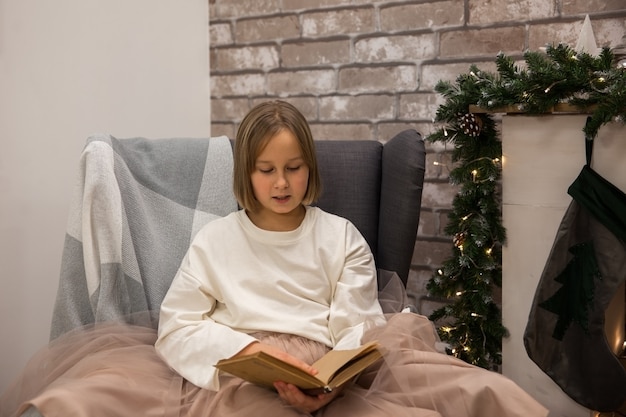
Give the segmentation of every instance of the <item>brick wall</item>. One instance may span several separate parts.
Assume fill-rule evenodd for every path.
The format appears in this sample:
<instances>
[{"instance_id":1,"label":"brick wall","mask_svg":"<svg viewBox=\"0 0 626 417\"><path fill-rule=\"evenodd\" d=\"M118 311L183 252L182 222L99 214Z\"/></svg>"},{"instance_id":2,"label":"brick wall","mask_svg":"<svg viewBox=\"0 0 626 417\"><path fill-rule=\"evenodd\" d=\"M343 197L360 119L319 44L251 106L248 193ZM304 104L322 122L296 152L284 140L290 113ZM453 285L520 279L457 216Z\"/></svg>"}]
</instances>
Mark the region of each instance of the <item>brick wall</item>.
<instances>
[{"instance_id":1,"label":"brick wall","mask_svg":"<svg viewBox=\"0 0 626 417\"><path fill-rule=\"evenodd\" d=\"M255 103L272 98L281 98L292 102L306 115L317 139L367 139L384 141L405 128L415 128L426 136L434 129L431 122L441 98L432 90L439 79L453 80L473 63L486 70L494 71L493 59L499 51L521 58L524 50L535 50L547 44L563 42L575 47L585 15L590 14L598 46L616 46L626 32L626 4L621 0L446 0L394 1L334 0L210 0L211 134L234 136L238 122ZM408 289L413 301L427 315L437 304L437 300L428 300L425 287L433 272L451 253L451 240L443 231L456 189L448 183L449 151L439 146L428 145L427 168L420 224Z\"/></svg>"}]
</instances>

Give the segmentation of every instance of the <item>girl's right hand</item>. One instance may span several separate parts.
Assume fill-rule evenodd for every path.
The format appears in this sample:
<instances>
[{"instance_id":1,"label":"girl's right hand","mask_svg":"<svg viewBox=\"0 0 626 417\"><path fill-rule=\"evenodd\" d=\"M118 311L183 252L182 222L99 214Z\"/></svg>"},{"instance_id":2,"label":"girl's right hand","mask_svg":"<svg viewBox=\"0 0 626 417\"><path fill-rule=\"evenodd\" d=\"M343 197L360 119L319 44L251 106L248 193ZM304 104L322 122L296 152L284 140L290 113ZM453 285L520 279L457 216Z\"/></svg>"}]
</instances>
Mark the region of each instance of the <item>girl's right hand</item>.
<instances>
[{"instance_id":1,"label":"girl's right hand","mask_svg":"<svg viewBox=\"0 0 626 417\"><path fill-rule=\"evenodd\" d=\"M310 365L303 361L274 346L255 341L250 344L232 357L237 357L255 353L261 351L262 351L283 361L301 369L312 375L316 375L318 371Z\"/></svg>"},{"instance_id":2,"label":"girl's right hand","mask_svg":"<svg viewBox=\"0 0 626 417\"><path fill-rule=\"evenodd\" d=\"M275 381L274 386L282 400L286 403L305 413L311 413L319 409L327 404L335 398L341 392L340 388L330 393L313 396L306 395L295 386L281 381ZM253 342L238 353L233 357L237 357L262 351L299 368L312 375L316 375L318 372L315 368L282 350L270 345L264 344L260 342Z\"/></svg>"}]
</instances>

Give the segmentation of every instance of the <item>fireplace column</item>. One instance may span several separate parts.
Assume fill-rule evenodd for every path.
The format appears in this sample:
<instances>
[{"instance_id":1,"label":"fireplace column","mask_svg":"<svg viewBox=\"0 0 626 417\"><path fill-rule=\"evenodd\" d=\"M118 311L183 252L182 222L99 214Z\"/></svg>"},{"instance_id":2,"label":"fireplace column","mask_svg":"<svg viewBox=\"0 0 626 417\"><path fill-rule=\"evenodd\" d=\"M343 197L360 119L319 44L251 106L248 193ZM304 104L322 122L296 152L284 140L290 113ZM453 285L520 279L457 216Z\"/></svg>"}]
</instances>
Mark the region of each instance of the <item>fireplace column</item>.
<instances>
[{"instance_id":1,"label":"fireplace column","mask_svg":"<svg viewBox=\"0 0 626 417\"><path fill-rule=\"evenodd\" d=\"M586 115L560 114L542 116L504 115L502 125L503 159L503 224L507 231L507 243L503 249L503 322L510 332L510 337L503 340L503 372L552 411L551 416L576 417L587 417L594 414L572 400L540 369L529 359L523 344L523 337L536 287L555 239L556 231L571 200L567 190L585 163L585 152L583 131ZM622 190L626 190L626 129L620 124L612 124L602 128L595 142L592 167L601 175ZM622 287L613 301L607 315L607 337L616 354L622 352L626 329L625 295Z\"/></svg>"}]
</instances>

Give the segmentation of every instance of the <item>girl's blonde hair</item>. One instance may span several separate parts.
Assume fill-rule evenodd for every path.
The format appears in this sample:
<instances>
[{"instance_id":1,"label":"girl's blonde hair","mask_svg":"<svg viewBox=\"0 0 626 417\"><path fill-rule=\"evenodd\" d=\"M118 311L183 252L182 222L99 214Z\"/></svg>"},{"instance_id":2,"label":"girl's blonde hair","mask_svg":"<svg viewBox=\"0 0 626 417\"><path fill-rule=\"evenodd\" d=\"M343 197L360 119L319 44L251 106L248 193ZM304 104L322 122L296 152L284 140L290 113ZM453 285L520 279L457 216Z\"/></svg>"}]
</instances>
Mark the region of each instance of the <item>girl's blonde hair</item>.
<instances>
[{"instance_id":1,"label":"girl's blonde hair","mask_svg":"<svg viewBox=\"0 0 626 417\"><path fill-rule=\"evenodd\" d=\"M263 102L256 106L245 116L240 125L237 132L234 149L234 194L241 207L252 212L258 210L260 205L254 195L251 179L251 175L254 171L257 158L272 137L285 129L289 131L296 137L302 152L302 157L309 170L308 187L303 200L303 204L308 205L313 203L318 199L321 192L321 180L319 174L314 142L308 123L299 110L289 103L279 100Z\"/></svg>"}]
</instances>

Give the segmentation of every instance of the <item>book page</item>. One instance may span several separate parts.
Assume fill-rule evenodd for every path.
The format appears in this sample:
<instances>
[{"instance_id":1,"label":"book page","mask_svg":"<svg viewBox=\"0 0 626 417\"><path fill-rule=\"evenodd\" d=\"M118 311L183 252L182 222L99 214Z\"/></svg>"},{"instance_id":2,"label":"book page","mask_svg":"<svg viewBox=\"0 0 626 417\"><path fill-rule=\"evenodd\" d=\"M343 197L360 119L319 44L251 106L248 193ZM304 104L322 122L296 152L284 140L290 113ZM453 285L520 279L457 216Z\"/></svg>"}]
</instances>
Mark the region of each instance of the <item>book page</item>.
<instances>
[{"instance_id":1,"label":"book page","mask_svg":"<svg viewBox=\"0 0 626 417\"><path fill-rule=\"evenodd\" d=\"M351 361L356 359L378 348L378 344L375 340L355 349L345 350L333 350L311 365L319 371L317 378L328 383L329 381L337 372L341 368Z\"/></svg>"},{"instance_id":2,"label":"book page","mask_svg":"<svg viewBox=\"0 0 626 417\"><path fill-rule=\"evenodd\" d=\"M349 362L345 365L331 377L328 385L331 390L341 386L362 372L366 368L378 361L382 356L381 351L376 349L369 351L363 355Z\"/></svg>"}]
</instances>

